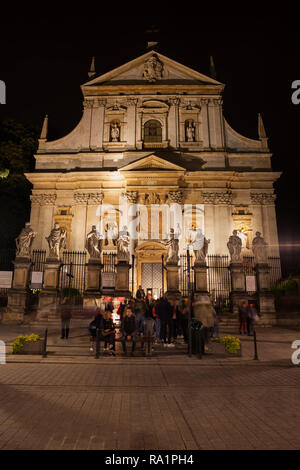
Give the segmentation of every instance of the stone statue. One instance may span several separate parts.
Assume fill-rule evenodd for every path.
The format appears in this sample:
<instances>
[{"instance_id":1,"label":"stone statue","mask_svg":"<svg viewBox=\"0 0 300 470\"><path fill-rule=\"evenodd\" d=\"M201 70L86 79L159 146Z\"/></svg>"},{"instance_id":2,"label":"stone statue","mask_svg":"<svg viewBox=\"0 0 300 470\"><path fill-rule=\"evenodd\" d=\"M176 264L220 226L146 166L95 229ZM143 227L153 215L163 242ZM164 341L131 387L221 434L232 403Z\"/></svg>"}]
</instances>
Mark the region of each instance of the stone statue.
<instances>
[{"instance_id":1,"label":"stone statue","mask_svg":"<svg viewBox=\"0 0 300 470\"><path fill-rule=\"evenodd\" d=\"M96 226L92 224L92 230L87 234L86 239L85 247L90 255L90 259L95 259L99 260L101 258L102 244L102 240L100 236L98 234L96 230Z\"/></svg>"},{"instance_id":2,"label":"stone statue","mask_svg":"<svg viewBox=\"0 0 300 470\"><path fill-rule=\"evenodd\" d=\"M117 123L113 123L111 127L111 141L114 142L119 142L120 140L120 131L119 127Z\"/></svg>"},{"instance_id":3,"label":"stone statue","mask_svg":"<svg viewBox=\"0 0 300 470\"><path fill-rule=\"evenodd\" d=\"M170 239L165 242L165 243L168 248L167 256L166 259L166 263L169 264L178 264L179 256L179 242L178 238L175 238L174 228L170 228Z\"/></svg>"},{"instance_id":4,"label":"stone statue","mask_svg":"<svg viewBox=\"0 0 300 470\"><path fill-rule=\"evenodd\" d=\"M130 239L129 233L127 227L128 226L124 226L122 230L122 231L119 232L119 235L117 243L117 256L118 262L121 261L125 261L129 263L130 259L129 247Z\"/></svg>"},{"instance_id":5,"label":"stone statue","mask_svg":"<svg viewBox=\"0 0 300 470\"><path fill-rule=\"evenodd\" d=\"M44 238L48 241L49 249L49 257L51 258L55 258L59 259L60 250L63 248L66 248L66 238L67 234L65 230L60 229L60 227L59 223L55 223L54 227L51 231L49 236Z\"/></svg>"},{"instance_id":6,"label":"stone statue","mask_svg":"<svg viewBox=\"0 0 300 470\"><path fill-rule=\"evenodd\" d=\"M237 230L233 230L233 233L229 238L227 245L230 254L231 260L231 262L241 262L240 258L242 246L242 242L241 238L237 235Z\"/></svg>"},{"instance_id":7,"label":"stone statue","mask_svg":"<svg viewBox=\"0 0 300 470\"><path fill-rule=\"evenodd\" d=\"M144 69L143 76L146 80L150 82L154 82L158 79L161 79L163 74L163 65L156 55L152 55L144 64Z\"/></svg>"},{"instance_id":8,"label":"stone statue","mask_svg":"<svg viewBox=\"0 0 300 470\"><path fill-rule=\"evenodd\" d=\"M193 142L195 139L195 130L191 123L189 123L189 124L186 128L186 138L187 142Z\"/></svg>"},{"instance_id":9,"label":"stone statue","mask_svg":"<svg viewBox=\"0 0 300 470\"><path fill-rule=\"evenodd\" d=\"M252 244L252 249L255 259L256 263L262 263L267 261L267 244L262 236L260 232L256 232L256 237L253 239Z\"/></svg>"},{"instance_id":10,"label":"stone statue","mask_svg":"<svg viewBox=\"0 0 300 470\"><path fill-rule=\"evenodd\" d=\"M19 257L30 257L31 253L31 247L34 239L37 233L33 231L31 227L30 226L30 222L26 222L25 225L18 237L15 239L17 251L16 252L16 256Z\"/></svg>"},{"instance_id":11,"label":"stone statue","mask_svg":"<svg viewBox=\"0 0 300 470\"><path fill-rule=\"evenodd\" d=\"M117 244L116 240L117 238L118 231L117 230L117 223L115 222L108 222L105 227L105 245L111 245L116 246Z\"/></svg>"},{"instance_id":12,"label":"stone statue","mask_svg":"<svg viewBox=\"0 0 300 470\"><path fill-rule=\"evenodd\" d=\"M206 258L208 250L208 246L211 240L207 240L202 232L201 228L198 228L196 232L196 236L194 241L190 244L192 245L195 257L195 264L206 264Z\"/></svg>"}]
</instances>

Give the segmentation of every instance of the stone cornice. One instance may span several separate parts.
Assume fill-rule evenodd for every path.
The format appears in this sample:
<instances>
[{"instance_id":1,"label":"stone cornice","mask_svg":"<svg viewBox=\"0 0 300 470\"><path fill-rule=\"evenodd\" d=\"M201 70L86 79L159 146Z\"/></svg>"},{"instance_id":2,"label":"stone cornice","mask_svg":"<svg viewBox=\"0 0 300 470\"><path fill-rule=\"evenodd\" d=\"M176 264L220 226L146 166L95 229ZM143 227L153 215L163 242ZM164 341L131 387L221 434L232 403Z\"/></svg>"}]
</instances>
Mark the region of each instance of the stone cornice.
<instances>
[{"instance_id":1,"label":"stone cornice","mask_svg":"<svg viewBox=\"0 0 300 470\"><path fill-rule=\"evenodd\" d=\"M54 193L36 193L38 194L32 194L30 197L32 206L33 205L54 205L57 197L58 196Z\"/></svg>"}]
</instances>

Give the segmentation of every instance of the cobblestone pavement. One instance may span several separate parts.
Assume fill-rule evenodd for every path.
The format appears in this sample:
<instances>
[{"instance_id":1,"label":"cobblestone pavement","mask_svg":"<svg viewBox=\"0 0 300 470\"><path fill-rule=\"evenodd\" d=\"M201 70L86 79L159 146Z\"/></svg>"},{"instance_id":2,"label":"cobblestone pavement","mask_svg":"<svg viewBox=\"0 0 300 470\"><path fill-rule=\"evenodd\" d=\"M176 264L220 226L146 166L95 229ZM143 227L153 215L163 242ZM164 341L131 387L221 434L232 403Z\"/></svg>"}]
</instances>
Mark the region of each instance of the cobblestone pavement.
<instances>
[{"instance_id":1,"label":"cobblestone pavement","mask_svg":"<svg viewBox=\"0 0 300 470\"><path fill-rule=\"evenodd\" d=\"M212 366L193 361L171 363L133 363L128 359L120 363L109 359L96 364L9 363L1 366L0 407L0 449L189 449L300 449L300 408L299 404L300 388L299 368L288 364L280 365L255 365L239 364Z\"/></svg>"},{"instance_id":2,"label":"cobblestone pavement","mask_svg":"<svg viewBox=\"0 0 300 470\"><path fill-rule=\"evenodd\" d=\"M291 364L291 341L300 338L299 330L269 328L258 330L260 361L253 361L253 345L251 337L243 337L243 358L206 356L201 360L173 350L168 350L149 359L141 356L136 358L102 357L98 360L88 356L88 342L73 330L68 345L58 338L55 331L50 334L49 346L52 351L46 359L32 356L8 356L8 363L0 366L0 449L147 449L151 450L236 449L300 449L300 368ZM0 338L8 341L19 335L23 327L0 327Z\"/></svg>"}]
</instances>

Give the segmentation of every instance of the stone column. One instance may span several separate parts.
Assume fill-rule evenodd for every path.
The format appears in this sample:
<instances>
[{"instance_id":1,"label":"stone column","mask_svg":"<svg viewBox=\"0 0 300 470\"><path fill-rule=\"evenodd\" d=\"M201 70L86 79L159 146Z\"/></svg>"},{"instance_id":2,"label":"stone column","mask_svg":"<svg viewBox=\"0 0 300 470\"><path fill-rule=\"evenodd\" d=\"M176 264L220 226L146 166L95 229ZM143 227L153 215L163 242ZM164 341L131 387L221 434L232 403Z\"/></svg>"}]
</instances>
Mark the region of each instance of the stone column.
<instances>
[{"instance_id":1,"label":"stone column","mask_svg":"<svg viewBox=\"0 0 300 470\"><path fill-rule=\"evenodd\" d=\"M100 290L101 288L101 267L102 269L101 260L99 259L89 259L87 266L87 275L85 295L90 296L90 295L95 296L100 296L101 294Z\"/></svg>"},{"instance_id":2,"label":"stone column","mask_svg":"<svg viewBox=\"0 0 300 470\"><path fill-rule=\"evenodd\" d=\"M14 264L14 274L12 288L8 290L8 304L6 309L3 315L2 323L7 324L11 323L15 324L15 323L19 324L23 323L24 315L26 313L27 307L28 292L29 276L31 264L31 259L28 257L16 257Z\"/></svg>"},{"instance_id":3,"label":"stone column","mask_svg":"<svg viewBox=\"0 0 300 470\"><path fill-rule=\"evenodd\" d=\"M74 217L72 223L71 244L70 248L75 251L84 251L84 247L85 243L84 237L87 231L86 228L87 222L86 217L87 219L87 206L89 197L89 193L85 193L75 192L73 198L74 196Z\"/></svg>"},{"instance_id":4,"label":"stone column","mask_svg":"<svg viewBox=\"0 0 300 470\"><path fill-rule=\"evenodd\" d=\"M201 102L201 110L202 128L203 148L209 148L210 146L209 126L208 121L208 99L202 99Z\"/></svg>"},{"instance_id":5,"label":"stone column","mask_svg":"<svg viewBox=\"0 0 300 470\"><path fill-rule=\"evenodd\" d=\"M230 301L231 299L233 313L238 313L238 308L243 301L247 301L246 287L245 280L245 276L242 262L238 261L232 262L231 260L229 267L231 278L231 283L232 289L230 295Z\"/></svg>"},{"instance_id":6,"label":"stone column","mask_svg":"<svg viewBox=\"0 0 300 470\"><path fill-rule=\"evenodd\" d=\"M106 99L96 99L93 103L90 136L90 148L95 151L103 150L103 141L104 123Z\"/></svg>"},{"instance_id":7,"label":"stone column","mask_svg":"<svg viewBox=\"0 0 300 470\"><path fill-rule=\"evenodd\" d=\"M37 234L33 242L32 249L39 249L42 245L41 233L38 232L39 228L40 210L40 199L38 195L34 194L30 196L31 202L30 223L30 224L33 229Z\"/></svg>"},{"instance_id":8,"label":"stone column","mask_svg":"<svg viewBox=\"0 0 300 470\"><path fill-rule=\"evenodd\" d=\"M178 108L180 101L180 99L176 97L172 98L171 97L169 101L170 107L168 117L168 135L170 147L175 148L179 147L178 128Z\"/></svg>"},{"instance_id":9,"label":"stone column","mask_svg":"<svg viewBox=\"0 0 300 470\"><path fill-rule=\"evenodd\" d=\"M136 98L128 98L127 101L127 107L128 105L127 112L127 145L128 149L135 150L136 148L136 124L137 126L136 117L136 108L138 101Z\"/></svg>"},{"instance_id":10,"label":"stone column","mask_svg":"<svg viewBox=\"0 0 300 470\"><path fill-rule=\"evenodd\" d=\"M53 224L54 208L57 195L54 193L43 193L38 195L40 203L39 220L39 225L37 231L40 236L41 246L40 244L39 249L47 249L47 242L45 238L50 232Z\"/></svg>"}]
</instances>

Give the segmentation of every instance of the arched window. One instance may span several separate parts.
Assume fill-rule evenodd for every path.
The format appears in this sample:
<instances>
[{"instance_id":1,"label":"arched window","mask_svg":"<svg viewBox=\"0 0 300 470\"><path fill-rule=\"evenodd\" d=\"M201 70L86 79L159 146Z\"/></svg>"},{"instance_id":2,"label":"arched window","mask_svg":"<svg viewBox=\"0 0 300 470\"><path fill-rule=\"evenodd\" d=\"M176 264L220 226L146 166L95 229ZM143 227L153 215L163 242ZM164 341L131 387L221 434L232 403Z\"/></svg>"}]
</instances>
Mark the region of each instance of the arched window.
<instances>
[{"instance_id":1,"label":"arched window","mask_svg":"<svg viewBox=\"0 0 300 470\"><path fill-rule=\"evenodd\" d=\"M145 143L149 143L154 142L152 143L162 142L162 127L160 122L156 120L150 120L145 123L144 128L144 141Z\"/></svg>"}]
</instances>

